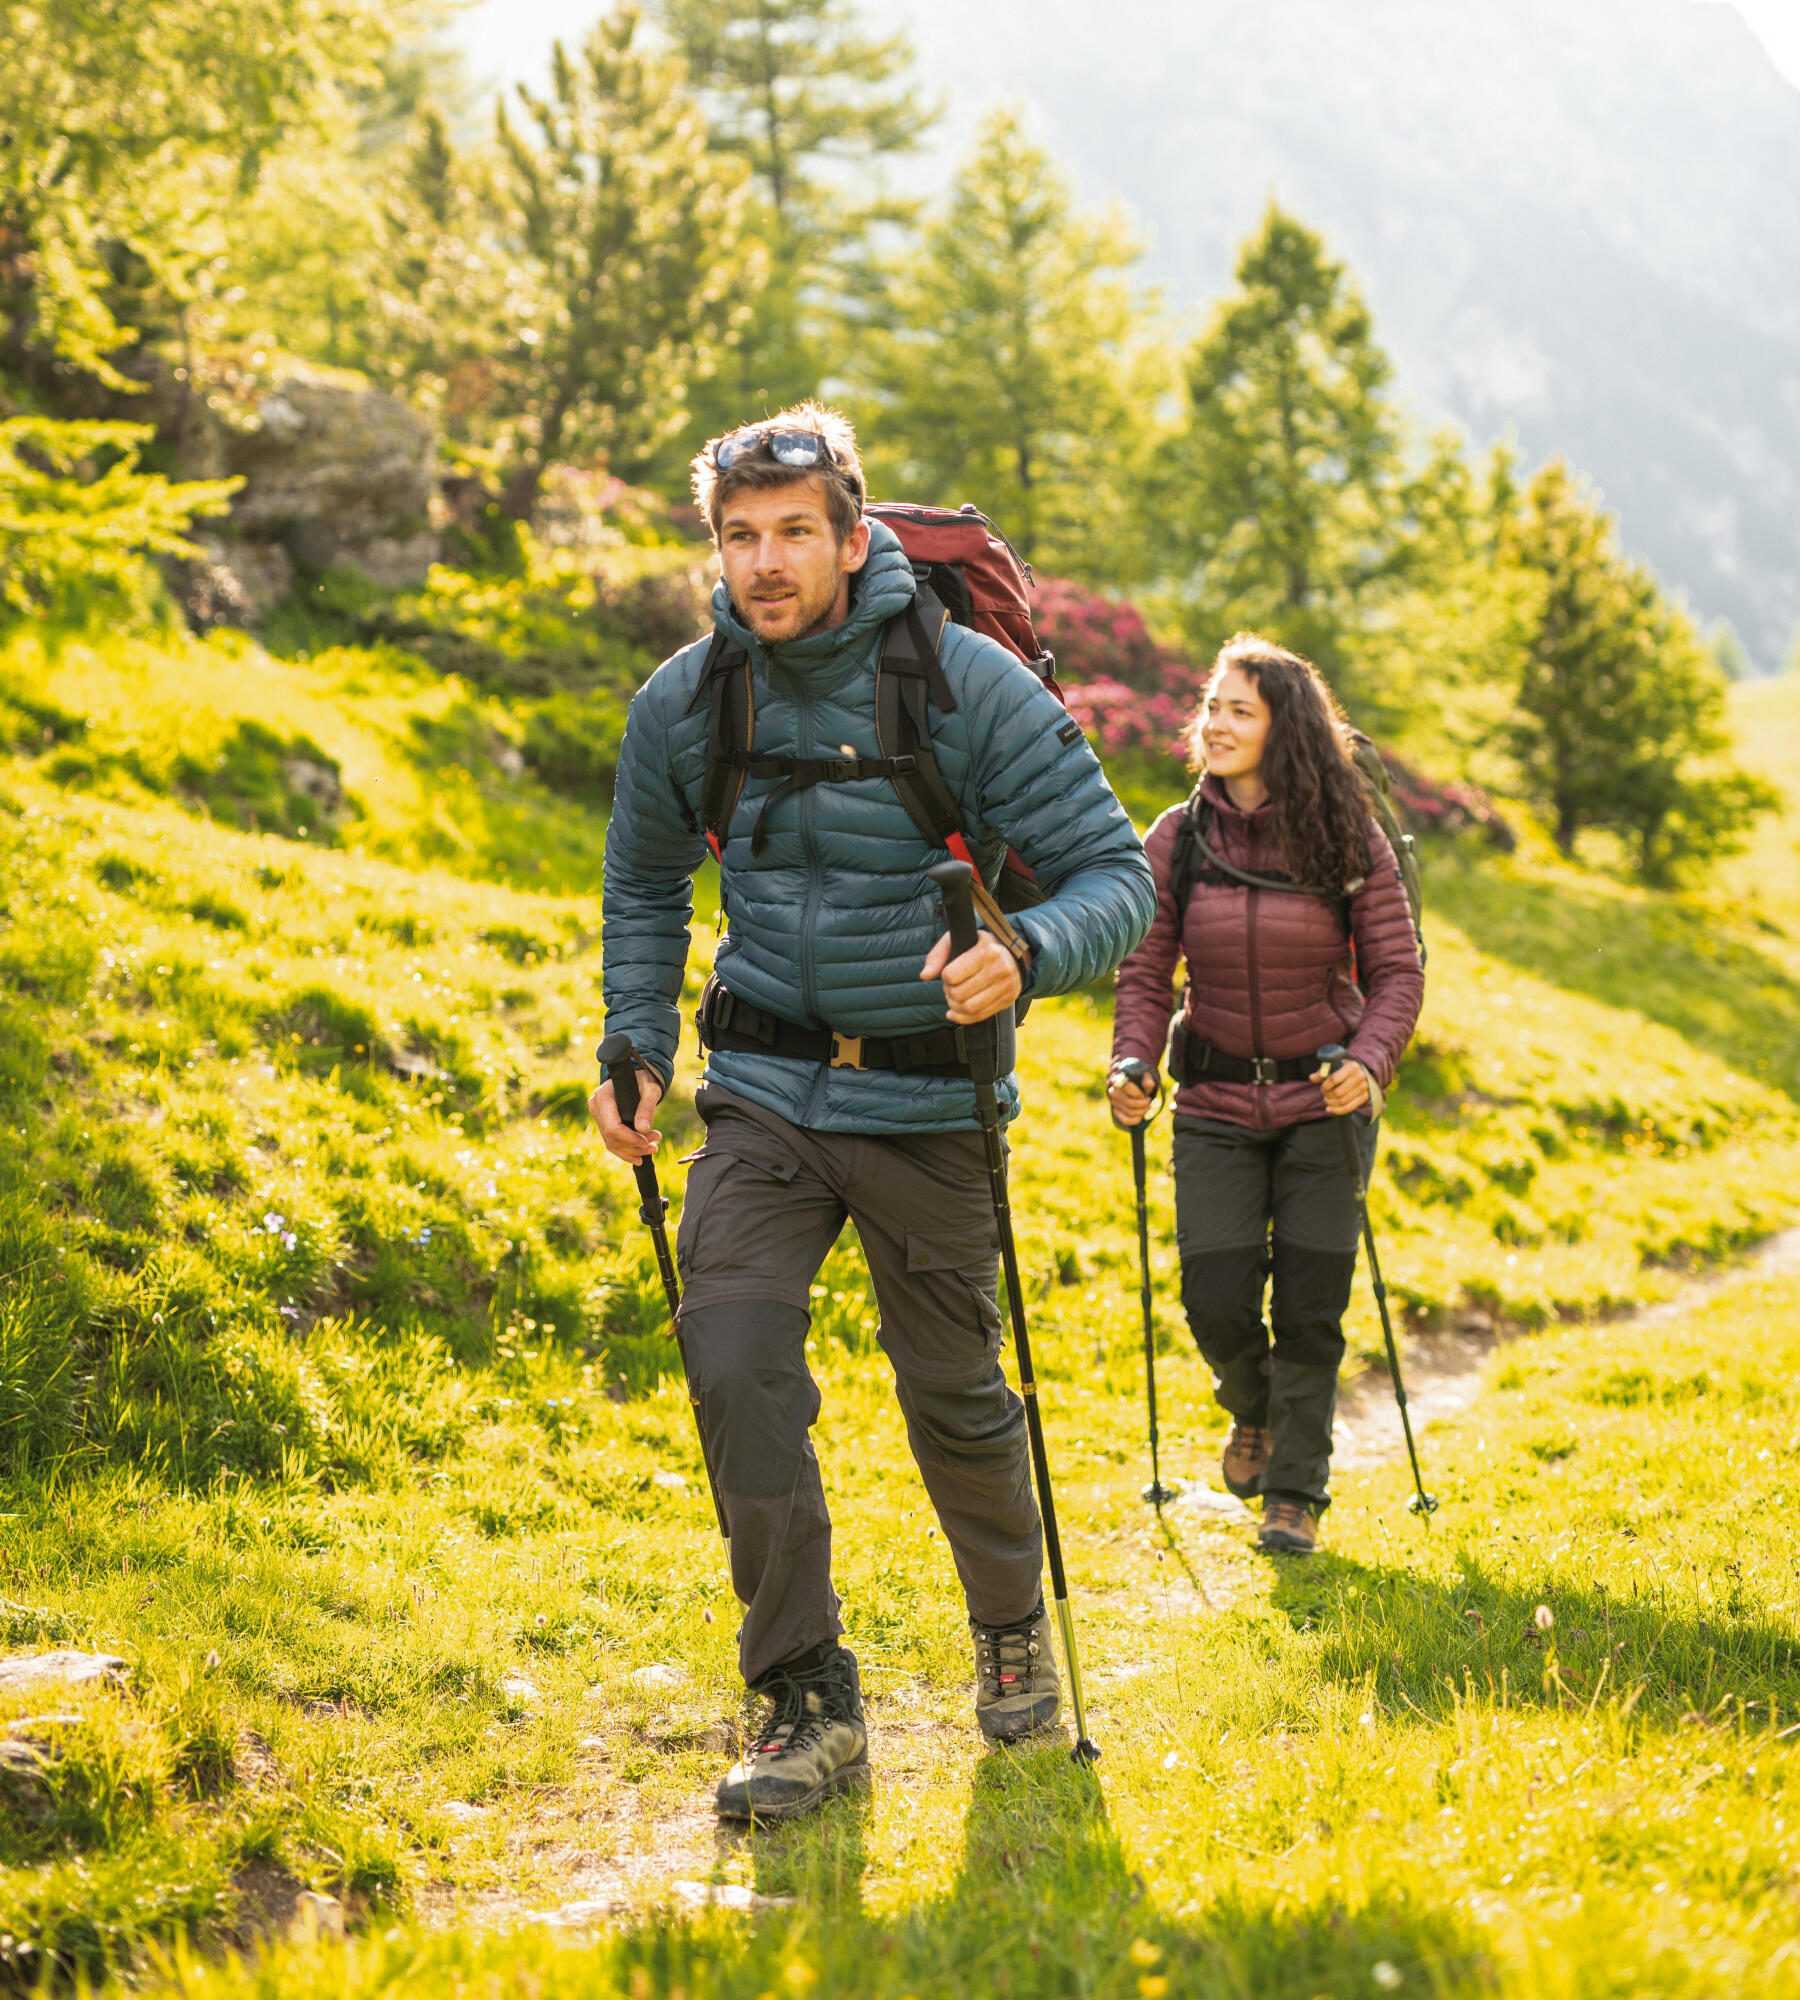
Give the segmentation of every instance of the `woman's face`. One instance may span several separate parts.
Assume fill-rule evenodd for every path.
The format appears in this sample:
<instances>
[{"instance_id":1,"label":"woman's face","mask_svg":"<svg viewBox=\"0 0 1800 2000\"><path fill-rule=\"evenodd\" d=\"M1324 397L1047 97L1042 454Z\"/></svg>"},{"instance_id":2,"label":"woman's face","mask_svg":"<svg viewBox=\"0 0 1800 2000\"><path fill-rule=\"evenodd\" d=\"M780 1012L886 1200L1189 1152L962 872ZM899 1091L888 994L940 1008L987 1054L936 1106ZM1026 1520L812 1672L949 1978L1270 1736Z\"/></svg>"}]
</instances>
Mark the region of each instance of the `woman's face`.
<instances>
[{"instance_id":1,"label":"woman's face","mask_svg":"<svg viewBox=\"0 0 1800 2000\"><path fill-rule=\"evenodd\" d=\"M1239 668L1229 668L1213 683L1206 698L1202 726L1202 746L1208 771L1225 779L1249 777L1260 770L1270 723L1270 711L1254 681Z\"/></svg>"}]
</instances>

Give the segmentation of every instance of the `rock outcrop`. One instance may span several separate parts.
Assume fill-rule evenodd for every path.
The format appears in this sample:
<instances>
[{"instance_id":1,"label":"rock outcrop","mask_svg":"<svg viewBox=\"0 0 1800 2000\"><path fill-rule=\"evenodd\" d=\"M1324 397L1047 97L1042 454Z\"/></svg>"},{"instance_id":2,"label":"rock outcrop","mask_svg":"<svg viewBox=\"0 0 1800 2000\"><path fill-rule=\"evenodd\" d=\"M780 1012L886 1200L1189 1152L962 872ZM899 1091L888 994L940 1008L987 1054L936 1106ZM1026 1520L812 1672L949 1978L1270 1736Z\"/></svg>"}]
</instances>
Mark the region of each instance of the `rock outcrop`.
<instances>
[{"instance_id":1,"label":"rock outcrop","mask_svg":"<svg viewBox=\"0 0 1800 2000\"><path fill-rule=\"evenodd\" d=\"M440 547L432 514L437 480L437 437L429 422L402 400L375 388L360 374L279 355L265 369L239 371L190 397L179 421L181 472L189 478L242 477L225 533L207 537L205 562L188 566L186 594L197 622L252 623L286 592L294 572L351 567L386 589L421 584Z\"/></svg>"}]
</instances>

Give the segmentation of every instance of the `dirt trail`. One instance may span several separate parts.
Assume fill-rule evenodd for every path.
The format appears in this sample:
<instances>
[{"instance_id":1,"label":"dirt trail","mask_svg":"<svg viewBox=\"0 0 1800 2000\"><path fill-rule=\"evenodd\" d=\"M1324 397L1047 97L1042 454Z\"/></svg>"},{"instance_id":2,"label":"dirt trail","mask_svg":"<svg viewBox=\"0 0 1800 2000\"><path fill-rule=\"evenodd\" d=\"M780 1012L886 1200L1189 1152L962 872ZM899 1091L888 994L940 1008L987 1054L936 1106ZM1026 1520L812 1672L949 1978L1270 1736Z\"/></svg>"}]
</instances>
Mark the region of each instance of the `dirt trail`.
<instances>
[{"instance_id":1,"label":"dirt trail","mask_svg":"<svg viewBox=\"0 0 1800 2000\"><path fill-rule=\"evenodd\" d=\"M1401 1336L1402 1362L1415 1435L1469 1407L1479 1393L1482 1363L1511 1336L1490 1332ZM1338 1469L1353 1470L1396 1461L1404 1456L1404 1437L1387 1370L1372 1367L1345 1387L1341 1395L1334 1435L1333 1463ZM1691 1281L1669 1299L1641 1309L1631 1316L1638 1324L1657 1324L1679 1318L1713 1296L1751 1278L1800 1269L1800 1228L1791 1228L1761 1242L1745 1262Z\"/></svg>"}]
</instances>

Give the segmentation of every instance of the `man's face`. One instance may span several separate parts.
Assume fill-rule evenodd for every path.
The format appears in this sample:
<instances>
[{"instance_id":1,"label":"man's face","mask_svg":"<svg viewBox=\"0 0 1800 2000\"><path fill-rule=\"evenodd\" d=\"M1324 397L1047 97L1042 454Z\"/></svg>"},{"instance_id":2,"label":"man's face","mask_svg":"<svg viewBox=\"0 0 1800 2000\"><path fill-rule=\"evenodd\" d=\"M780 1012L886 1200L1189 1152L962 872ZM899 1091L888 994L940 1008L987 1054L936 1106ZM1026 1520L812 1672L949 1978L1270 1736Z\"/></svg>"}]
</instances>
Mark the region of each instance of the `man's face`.
<instances>
[{"instance_id":1,"label":"man's face","mask_svg":"<svg viewBox=\"0 0 1800 2000\"><path fill-rule=\"evenodd\" d=\"M738 490L726 503L720 525L719 543L724 577L738 616L765 645L795 640L843 622L848 614L849 577L868 559L869 528L862 522L840 546L828 515L823 482L814 474L775 488Z\"/></svg>"}]
</instances>

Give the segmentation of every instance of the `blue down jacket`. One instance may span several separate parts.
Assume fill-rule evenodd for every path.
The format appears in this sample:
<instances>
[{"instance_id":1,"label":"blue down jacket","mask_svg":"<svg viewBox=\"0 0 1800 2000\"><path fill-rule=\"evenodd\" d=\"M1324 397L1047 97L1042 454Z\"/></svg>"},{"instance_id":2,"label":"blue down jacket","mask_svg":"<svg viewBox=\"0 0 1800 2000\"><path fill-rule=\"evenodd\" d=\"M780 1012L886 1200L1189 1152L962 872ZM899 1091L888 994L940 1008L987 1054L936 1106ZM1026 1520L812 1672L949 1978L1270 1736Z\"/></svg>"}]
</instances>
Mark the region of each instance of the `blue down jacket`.
<instances>
[{"instance_id":1,"label":"blue down jacket","mask_svg":"<svg viewBox=\"0 0 1800 2000\"><path fill-rule=\"evenodd\" d=\"M945 1026L943 986L919 980L920 965L940 929L937 892L923 871L945 854L927 845L888 779L823 784L788 795L770 809L762 854L752 856L751 837L763 799L779 780L748 778L724 847L723 883L729 930L716 958L719 977L749 1003L806 1026L885 1038ZM1138 838L1087 743L1037 677L992 639L948 626L940 650L956 711L932 717L933 748L968 829L972 854L991 884L1009 842L1033 868L1048 900L1015 919L1032 948L1031 996L1079 988L1111 970L1145 937L1156 911L1155 887ZM664 662L633 699L625 734L606 845L603 950L607 1032L631 1034L641 1058L667 1080L673 1070L692 907L691 877L707 856L699 819L708 725L707 703L688 713L708 648L702 640ZM713 594L714 624L745 647L752 660L756 753L770 756L879 755L872 692L883 627L915 594L913 570L891 529L878 523L843 626L801 640L764 648L737 619L722 581ZM798 1126L886 1135L974 1126L973 1087L965 1080L858 1071L763 1054L713 1052L705 1075ZM1008 1117L1018 1108L1011 1078L1001 1092Z\"/></svg>"}]
</instances>

